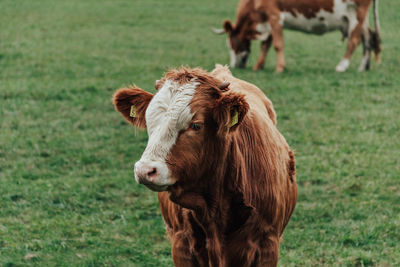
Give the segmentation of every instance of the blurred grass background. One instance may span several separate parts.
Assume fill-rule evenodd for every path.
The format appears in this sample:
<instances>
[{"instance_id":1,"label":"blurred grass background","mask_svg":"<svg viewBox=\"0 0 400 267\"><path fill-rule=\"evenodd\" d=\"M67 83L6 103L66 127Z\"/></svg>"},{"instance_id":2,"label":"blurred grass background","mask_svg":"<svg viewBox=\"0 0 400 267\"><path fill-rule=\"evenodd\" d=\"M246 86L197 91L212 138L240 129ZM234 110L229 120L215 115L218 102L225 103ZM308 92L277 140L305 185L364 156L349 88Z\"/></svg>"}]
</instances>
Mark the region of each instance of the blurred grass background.
<instances>
[{"instance_id":1,"label":"blurred grass background","mask_svg":"<svg viewBox=\"0 0 400 267\"><path fill-rule=\"evenodd\" d=\"M115 111L111 102L112 93L118 88L134 83L154 93L153 84L167 69L185 65L212 70L215 63L229 63L224 37L214 35L209 27L219 27L225 18L234 19L237 1L123 0L50 1L2 0L0 4L0 266L171 266L170 244L166 239L156 194L136 184L133 178L133 164L140 156L146 145L146 133L132 129ZM345 53L346 43L341 43L339 31L319 37L285 30L285 49L288 71L280 75L273 74L276 56L272 48L269 54L265 71L253 72L250 67L256 62L260 43L254 41L248 69L233 71L234 75L259 86L273 102L278 116L278 127L297 154L298 205L286 230L280 253L280 266L400 266L400 260L400 118L400 68L399 1L387 0L380 3L381 32L383 43L382 65L373 64L370 72L360 73L356 71L361 58L361 47L355 52L349 72L337 74L333 69Z\"/></svg>"}]
</instances>

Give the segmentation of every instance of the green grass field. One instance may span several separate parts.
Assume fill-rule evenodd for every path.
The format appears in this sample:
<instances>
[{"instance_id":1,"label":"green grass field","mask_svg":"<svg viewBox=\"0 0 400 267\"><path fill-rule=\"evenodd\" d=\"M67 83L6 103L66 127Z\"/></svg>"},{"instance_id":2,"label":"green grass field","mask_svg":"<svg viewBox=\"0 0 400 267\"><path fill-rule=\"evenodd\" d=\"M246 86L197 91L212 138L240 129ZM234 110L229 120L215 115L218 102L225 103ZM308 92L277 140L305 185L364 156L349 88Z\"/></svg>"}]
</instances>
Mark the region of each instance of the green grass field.
<instances>
[{"instance_id":1,"label":"green grass field","mask_svg":"<svg viewBox=\"0 0 400 267\"><path fill-rule=\"evenodd\" d=\"M134 83L154 93L153 84L167 69L186 65L211 70L215 63L229 63L224 37L214 35L210 30L211 26L219 27L225 18L234 19L237 1L129 0L108 1L2 0L0 4L0 266L172 266L171 255L155 193L137 184L133 178L133 163L138 160L146 144L146 133L131 128L113 108L110 97L117 88ZM234 75L259 86L273 102L278 116L278 127L297 154L298 205L286 230L280 253L280 266L400 266L400 33L400 1L387 0L380 3L381 30L383 42L382 66L373 63L371 72L358 73L357 68L361 58L361 47L356 51L349 72L341 74L335 73L334 68L344 54L346 44L341 42L339 31L320 37L285 31L285 48L288 71L280 75L273 74L276 56L273 50L269 53L265 71L253 72L250 67L256 62L259 43L254 43L248 69L233 71Z\"/></svg>"}]
</instances>

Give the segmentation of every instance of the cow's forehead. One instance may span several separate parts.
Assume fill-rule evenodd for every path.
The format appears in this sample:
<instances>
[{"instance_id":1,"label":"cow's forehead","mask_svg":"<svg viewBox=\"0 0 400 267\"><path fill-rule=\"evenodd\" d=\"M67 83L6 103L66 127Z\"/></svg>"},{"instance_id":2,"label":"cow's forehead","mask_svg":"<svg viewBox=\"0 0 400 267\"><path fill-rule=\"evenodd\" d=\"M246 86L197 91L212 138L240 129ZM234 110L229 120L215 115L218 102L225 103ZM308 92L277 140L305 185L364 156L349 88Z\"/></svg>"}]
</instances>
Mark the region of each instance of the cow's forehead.
<instances>
[{"instance_id":1,"label":"cow's forehead","mask_svg":"<svg viewBox=\"0 0 400 267\"><path fill-rule=\"evenodd\" d=\"M176 81L166 79L162 86L154 96L149 105L146 111L146 122L149 135L157 128L163 128L171 130L181 130L186 127L193 117L190 107L190 104L192 100L199 82L194 79L187 83L181 84Z\"/></svg>"}]
</instances>

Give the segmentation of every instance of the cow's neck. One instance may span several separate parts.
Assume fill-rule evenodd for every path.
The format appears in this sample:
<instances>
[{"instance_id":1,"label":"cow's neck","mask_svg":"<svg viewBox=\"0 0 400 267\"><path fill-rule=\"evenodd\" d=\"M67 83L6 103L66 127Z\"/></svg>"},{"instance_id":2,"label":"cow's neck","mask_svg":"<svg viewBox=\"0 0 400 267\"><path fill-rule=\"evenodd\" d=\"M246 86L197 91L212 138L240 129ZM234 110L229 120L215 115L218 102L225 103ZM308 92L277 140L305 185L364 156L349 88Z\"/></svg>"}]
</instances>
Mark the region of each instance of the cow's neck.
<instances>
[{"instance_id":1,"label":"cow's neck","mask_svg":"<svg viewBox=\"0 0 400 267\"><path fill-rule=\"evenodd\" d=\"M236 214L235 210L239 210L247 209L243 199L243 195L237 191L237 187L240 183L245 171L244 157L241 152L237 142L234 137L226 143L220 154L215 157L221 160L215 162L208 172L207 171L201 179L203 181L213 181L198 192L181 189L178 199L170 198L175 202L180 205L191 210L196 220L206 228L210 225L214 225L222 232L229 232L241 226L246 221L245 214ZM232 225L232 220L236 221Z\"/></svg>"},{"instance_id":2,"label":"cow's neck","mask_svg":"<svg viewBox=\"0 0 400 267\"><path fill-rule=\"evenodd\" d=\"M209 259L213 266L225 266L220 261L225 259L224 254L225 238L243 226L252 212L252 208L246 206L241 193L235 191L238 182L240 183L241 176L245 168L244 163L244 157L241 152L235 137L232 137L220 150L220 154L214 156L220 160L214 163L201 179L204 181L214 181L198 192L177 187L170 193L170 199L174 202L185 208L189 209L196 224L203 230L206 240L208 255Z\"/></svg>"}]
</instances>

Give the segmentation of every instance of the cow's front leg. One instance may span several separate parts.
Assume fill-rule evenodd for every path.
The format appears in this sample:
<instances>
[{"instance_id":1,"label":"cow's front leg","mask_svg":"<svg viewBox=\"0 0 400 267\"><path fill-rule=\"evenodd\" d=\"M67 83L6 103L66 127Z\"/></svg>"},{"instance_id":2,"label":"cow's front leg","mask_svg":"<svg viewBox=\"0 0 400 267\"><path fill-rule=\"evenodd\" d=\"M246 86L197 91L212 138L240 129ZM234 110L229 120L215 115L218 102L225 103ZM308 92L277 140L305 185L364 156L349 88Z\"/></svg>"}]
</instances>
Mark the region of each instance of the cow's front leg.
<instances>
[{"instance_id":1,"label":"cow's front leg","mask_svg":"<svg viewBox=\"0 0 400 267\"><path fill-rule=\"evenodd\" d=\"M280 73L284 71L285 67L285 60L283 50L284 43L283 40L283 32L282 27L279 21L279 16L276 16L276 18L271 18L271 29L273 45L277 53L277 61L276 70L275 68L276 73Z\"/></svg>"},{"instance_id":2,"label":"cow's front leg","mask_svg":"<svg viewBox=\"0 0 400 267\"><path fill-rule=\"evenodd\" d=\"M269 49L272 43L272 35L269 35L267 39L261 42L261 51L258 60L256 64L253 68L253 70L259 70L264 68L265 62L266 57Z\"/></svg>"},{"instance_id":3,"label":"cow's front leg","mask_svg":"<svg viewBox=\"0 0 400 267\"><path fill-rule=\"evenodd\" d=\"M266 239L261 242L260 247L261 252L260 254L259 261L257 262L253 265L252 266L275 267L277 266L279 254L279 237L273 234L270 234Z\"/></svg>"},{"instance_id":4,"label":"cow's front leg","mask_svg":"<svg viewBox=\"0 0 400 267\"><path fill-rule=\"evenodd\" d=\"M278 262L279 252L279 238L274 234L263 234L265 233L259 235L259 240L258 238L252 239L247 239L233 240L229 245L228 250L228 254L233 256L229 260L227 266L254 267L276 267Z\"/></svg>"},{"instance_id":5,"label":"cow's front leg","mask_svg":"<svg viewBox=\"0 0 400 267\"><path fill-rule=\"evenodd\" d=\"M202 260L196 252L191 250L191 245L189 242L187 234L183 231L179 231L173 235L171 239L172 243L172 256L175 267L188 267L205 266L206 261Z\"/></svg>"}]
</instances>

